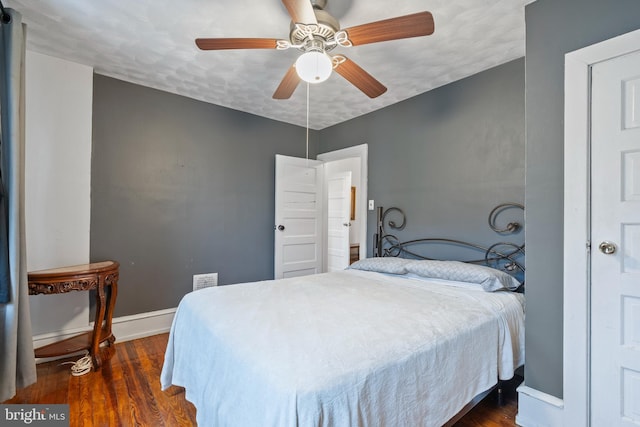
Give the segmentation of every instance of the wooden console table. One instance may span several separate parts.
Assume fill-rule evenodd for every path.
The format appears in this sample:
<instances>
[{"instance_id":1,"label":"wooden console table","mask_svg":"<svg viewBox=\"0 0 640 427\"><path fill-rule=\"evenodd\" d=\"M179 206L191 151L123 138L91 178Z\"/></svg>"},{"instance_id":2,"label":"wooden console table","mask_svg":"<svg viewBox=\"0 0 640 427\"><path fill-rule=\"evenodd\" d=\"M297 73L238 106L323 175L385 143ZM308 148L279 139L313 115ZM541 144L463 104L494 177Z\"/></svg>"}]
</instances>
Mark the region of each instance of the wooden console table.
<instances>
[{"instance_id":1,"label":"wooden console table","mask_svg":"<svg viewBox=\"0 0 640 427\"><path fill-rule=\"evenodd\" d=\"M119 274L119 263L115 261L106 261L38 271L28 273L28 286L30 295L45 294L56 294L77 291L96 290L96 305L95 322L93 330L70 338L41 347L35 350L35 357L39 358L60 356L85 350L89 350L95 370L99 370L103 364L100 352L100 344L106 341L108 346L112 347L115 340L112 330L112 320L117 292L117 285ZM108 298L106 290L109 286ZM114 353L110 352L109 357Z\"/></svg>"}]
</instances>

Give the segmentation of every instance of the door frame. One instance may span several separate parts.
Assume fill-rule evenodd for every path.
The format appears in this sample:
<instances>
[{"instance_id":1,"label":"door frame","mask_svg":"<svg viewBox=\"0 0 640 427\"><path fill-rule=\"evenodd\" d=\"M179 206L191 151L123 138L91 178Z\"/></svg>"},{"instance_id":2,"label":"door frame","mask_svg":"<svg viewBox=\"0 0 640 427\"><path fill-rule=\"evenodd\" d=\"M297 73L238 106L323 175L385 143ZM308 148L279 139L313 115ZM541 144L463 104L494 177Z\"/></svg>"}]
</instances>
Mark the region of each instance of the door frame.
<instances>
[{"instance_id":1,"label":"door frame","mask_svg":"<svg viewBox=\"0 0 640 427\"><path fill-rule=\"evenodd\" d=\"M640 29L629 33L565 54L565 67L564 189L563 300L563 393L564 408L563 413L565 421L571 420L572 424L590 426L590 320L591 316L590 309L590 176L591 78L592 65L640 50Z\"/></svg>"},{"instance_id":2,"label":"door frame","mask_svg":"<svg viewBox=\"0 0 640 427\"><path fill-rule=\"evenodd\" d=\"M316 158L326 163L331 161L342 160L352 158L360 158L360 187L357 192L356 197L356 217L363 218L367 218L368 177L368 144L365 143L360 145L350 147L320 154ZM359 252L361 257L366 256L367 252L367 220L362 220L358 230L360 243Z\"/></svg>"}]
</instances>

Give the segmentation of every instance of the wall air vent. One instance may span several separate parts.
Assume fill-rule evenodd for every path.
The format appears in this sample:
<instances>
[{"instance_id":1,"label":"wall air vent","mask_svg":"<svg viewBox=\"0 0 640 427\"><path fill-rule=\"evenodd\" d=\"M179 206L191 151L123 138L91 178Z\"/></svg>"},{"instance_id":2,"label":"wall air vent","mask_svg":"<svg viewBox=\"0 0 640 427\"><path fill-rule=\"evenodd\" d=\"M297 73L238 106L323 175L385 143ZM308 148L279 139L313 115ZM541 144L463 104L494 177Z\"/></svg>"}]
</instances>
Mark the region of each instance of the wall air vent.
<instances>
[{"instance_id":1,"label":"wall air vent","mask_svg":"<svg viewBox=\"0 0 640 427\"><path fill-rule=\"evenodd\" d=\"M201 289L218 285L218 273L208 273L206 274L201 274L193 275L193 291Z\"/></svg>"}]
</instances>

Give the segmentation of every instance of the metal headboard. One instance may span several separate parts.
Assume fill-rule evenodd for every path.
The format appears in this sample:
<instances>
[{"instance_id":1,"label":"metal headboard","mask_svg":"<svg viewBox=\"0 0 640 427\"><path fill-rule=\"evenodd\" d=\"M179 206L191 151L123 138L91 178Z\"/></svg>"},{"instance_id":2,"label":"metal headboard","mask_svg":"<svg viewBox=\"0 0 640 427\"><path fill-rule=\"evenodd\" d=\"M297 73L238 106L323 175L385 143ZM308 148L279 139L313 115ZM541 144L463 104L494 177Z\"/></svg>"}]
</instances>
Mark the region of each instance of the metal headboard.
<instances>
[{"instance_id":1,"label":"metal headboard","mask_svg":"<svg viewBox=\"0 0 640 427\"><path fill-rule=\"evenodd\" d=\"M406 225L406 215L400 208L392 207L385 210L382 206L377 208L377 231L374 237L374 257L385 257L389 256L418 259L436 260L437 259L421 254L416 248L424 248L424 245L435 244L457 246L483 253L483 258L459 260L467 263L482 264L503 270L515 276L522 276L526 268L519 259L523 257L525 252L525 246L509 242L499 242L486 246L455 239L443 238L423 238L410 240L402 242L388 230L403 230ZM515 233L521 229L522 225L517 222L510 222L503 227L497 226L497 220L501 213L507 210L514 209L524 210L524 206L517 203L504 203L493 208L488 217L488 224L492 230L501 235L507 235ZM401 219L399 224L391 219L391 215L397 216Z\"/></svg>"}]
</instances>

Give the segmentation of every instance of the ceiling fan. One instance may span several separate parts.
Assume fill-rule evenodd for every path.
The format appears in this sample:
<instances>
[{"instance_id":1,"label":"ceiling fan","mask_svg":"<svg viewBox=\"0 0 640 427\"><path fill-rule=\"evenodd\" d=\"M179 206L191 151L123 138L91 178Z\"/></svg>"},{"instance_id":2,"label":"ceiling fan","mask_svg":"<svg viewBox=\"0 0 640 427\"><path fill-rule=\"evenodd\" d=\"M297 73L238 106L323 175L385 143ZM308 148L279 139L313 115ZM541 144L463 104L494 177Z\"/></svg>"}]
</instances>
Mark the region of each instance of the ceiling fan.
<instances>
[{"instance_id":1,"label":"ceiling fan","mask_svg":"<svg viewBox=\"0 0 640 427\"><path fill-rule=\"evenodd\" d=\"M337 20L324 10L327 0L281 0L292 18L289 40L266 38L199 38L194 41L201 50L248 49L270 49L285 50L291 48L296 48L304 52L289 69L273 95L273 99L289 99L302 79L310 83L319 83L326 80L333 70L371 98L378 97L387 91L386 87L354 62L341 54L330 55L326 53L337 47L349 47L385 41L429 35L434 32L434 22L432 14L426 11L341 29Z\"/></svg>"}]
</instances>

